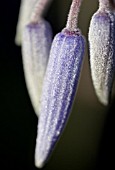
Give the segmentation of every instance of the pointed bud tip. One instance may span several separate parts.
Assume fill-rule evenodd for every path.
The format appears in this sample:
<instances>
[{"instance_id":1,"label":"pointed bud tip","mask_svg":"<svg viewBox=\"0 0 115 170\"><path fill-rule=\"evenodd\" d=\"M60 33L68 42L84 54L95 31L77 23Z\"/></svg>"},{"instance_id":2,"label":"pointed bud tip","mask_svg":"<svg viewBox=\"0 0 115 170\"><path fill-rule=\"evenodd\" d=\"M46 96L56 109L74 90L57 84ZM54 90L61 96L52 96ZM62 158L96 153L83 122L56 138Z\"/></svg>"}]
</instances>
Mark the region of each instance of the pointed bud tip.
<instances>
[{"instance_id":1,"label":"pointed bud tip","mask_svg":"<svg viewBox=\"0 0 115 170\"><path fill-rule=\"evenodd\" d=\"M99 98L99 100L101 103L102 104L105 106L107 106L109 103L108 99L102 98L103 97Z\"/></svg>"},{"instance_id":2,"label":"pointed bud tip","mask_svg":"<svg viewBox=\"0 0 115 170\"><path fill-rule=\"evenodd\" d=\"M103 105L107 106L109 103L109 95L108 90L96 90L96 93L99 100Z\"/></svg>"},{"instance_id":3,"label":"pointed bud tip","mask_svg":"<svg viewBox=\"0 0 115 170\"><path fill-rule=\"evenodd\" d=\"M43 168L44 164L42 159L37 160L39 159L35 160L35 166L38 168Z\"/></svg>"}]
</instances>

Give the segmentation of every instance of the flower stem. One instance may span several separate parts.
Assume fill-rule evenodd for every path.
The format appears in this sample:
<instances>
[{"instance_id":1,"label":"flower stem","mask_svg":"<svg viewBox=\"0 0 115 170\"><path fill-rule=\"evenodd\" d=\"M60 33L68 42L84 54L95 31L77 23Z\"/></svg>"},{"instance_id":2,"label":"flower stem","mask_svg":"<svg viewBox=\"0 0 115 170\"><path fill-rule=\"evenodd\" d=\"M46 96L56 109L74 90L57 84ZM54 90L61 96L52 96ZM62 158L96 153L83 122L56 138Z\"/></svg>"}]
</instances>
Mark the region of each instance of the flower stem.
<instances>
[{"instance_id":1,"label":"flower stem","mask_svg":"<svg viewBox=\"0 0 115 170\"><path fill-rule=\"evenodd\" d=\"M75 31L77 28L78 19L78 15L80 7L82 0L73 0L71 5L69 13L67 22L66 27L69 31Z\"/></svg>"},{"instance_id":2,"label":"flower stem","mask_svg":"<svg viewBox=\"0 0 115 170\"><path fill-rule=\"evenodd\" d=\"M38 0L36 3L36 4L32 13L30 21L34 23L37 23L40 19L41 21L42 16L44 12L47 8L47 7L49 4L51 0Z\"/></svg>"},{"instance_id":3,"label":"flower stem","mask_svg":"<svg viewBox=\"0 0 115 170\"><path fill-rule=\"evenodd\" d=\"M101 9L105 9L103 10L107 9L106 10L110 9L111 6L110 1L111 0L99 0L99 8Z\"/></svg>"}]
</instances>

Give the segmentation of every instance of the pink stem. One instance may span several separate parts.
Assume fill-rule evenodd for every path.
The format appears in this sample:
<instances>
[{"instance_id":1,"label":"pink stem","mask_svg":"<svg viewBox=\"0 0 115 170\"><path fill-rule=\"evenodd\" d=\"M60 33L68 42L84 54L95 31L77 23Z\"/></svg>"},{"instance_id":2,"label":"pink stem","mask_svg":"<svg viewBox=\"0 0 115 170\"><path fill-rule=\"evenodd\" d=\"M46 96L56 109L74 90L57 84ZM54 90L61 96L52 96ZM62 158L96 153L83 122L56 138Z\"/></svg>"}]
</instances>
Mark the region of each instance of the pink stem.
<instances>
[{"instance_id":1,"label":"pink stem","mask_svg":"<svg viewBox=\"0 0 115 170\"><path fill-rule=\"evenodd\" d=\"M69 13L67 22L66 27L69 31L75 31L77 28L78 19L78 15L80 7L82 0L73 0L70 8L70 12Z\"/></svg>"},{"instance_id":2,"label":"pink stem","mask_svg":"<svg viewBox=\"0 0 115 170\"><path fill-rule=\"evenodd\" d=\"M41 20L43 14L49 4L51 0L38 0L33 10L31 17L30 21L31 19L31 22L37 23L40 19Z\"/></svg>"},{"instance_id":3,"label":"pink stem","mask_svg":"<svg viewBox=\"0 0 115 170\"><path fill-rule=\"evenodd\" d=\"M110 9L110 0L99 0L99 8L101 9L105 9L103 10L107 9L106 10Z\"/></svg>"}]
</instances>

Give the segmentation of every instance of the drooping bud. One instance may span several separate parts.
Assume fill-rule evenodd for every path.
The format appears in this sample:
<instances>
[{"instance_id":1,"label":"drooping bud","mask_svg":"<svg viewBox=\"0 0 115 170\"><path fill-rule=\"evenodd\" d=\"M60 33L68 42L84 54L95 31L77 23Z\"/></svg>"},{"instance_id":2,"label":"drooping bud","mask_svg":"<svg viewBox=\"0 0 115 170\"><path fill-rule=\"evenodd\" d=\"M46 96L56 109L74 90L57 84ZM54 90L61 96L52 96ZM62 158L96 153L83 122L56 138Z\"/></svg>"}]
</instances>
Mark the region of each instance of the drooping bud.
<instances>
[{"instance_id":1,"label":"drooping bud","mask_svg":"<svg viewBox=\"0 0 115 170\"><path fill-rule=\"evenodd\" d=\"M52 31L50 26L48 22L44 20L43 19L40 23L36 24L31 23L26 26L24 30L23 36L22 47L22 55L25 77L27 87L30 97L33 107L37 116L39 115L40 96L41 96L42 87L44 76L46 69L49 56L50 46L51 48L52 36Z\"/></svg>"},{"instance_id":2,"label":"drooping bud","mask_svg":"<svg viewBox=\"0 0 115 170\"><path fill-rule=\"evenodd\" d=\"M29 24L25 26L23 33L22 50L22 56L24 68L25 78L28 91L34 110L37 116L39 116L40 97L41 95L42 87L44 76L46 69L49 56L50 49L52 41L52 31L51 27L49 23L43 19L43 15L44 11L51 0L38 0L31 15Z\"/></svg>"},{"instance_id":3,"label":"drooping bud","mask_svg":"<svg viewBox=\"0 0 115 170\"><path fill-rule=\"evenodd\" d=\"M51 49L50 54L49 60L45 76L44 81L42 92L40 111L40 113L38 125L38 134L36 142L35 157L35 164L38 168L42 167L47 160L51 153L64 128L70 113L75 95L77 87L81 69L84 53L85 44L84 43L84 39L80 32L76 27L77 15L81 1L75 0L73 0L73 1L68 19L67 26L64 30L56 35L53 41ZM72 18L72 16L74 12L74 16Z\"/></svg>"},{"instance_id":4,"label":"drooping bud","mask_svg":"<svg viewBox=\"0 0 115 170\"><path fill-rule=\"evenodd\" d=\"M90 55L90 60L91 72L93 83L97 97L98 97L99 101L105 105L107 105L109 101L111 89L112 89L113 79L115 71L115 16L110 3L109 4L109 0L100 0L100 5L98 10L92 17L89 29L89 35Z\"/></svg>"}]
</instances>

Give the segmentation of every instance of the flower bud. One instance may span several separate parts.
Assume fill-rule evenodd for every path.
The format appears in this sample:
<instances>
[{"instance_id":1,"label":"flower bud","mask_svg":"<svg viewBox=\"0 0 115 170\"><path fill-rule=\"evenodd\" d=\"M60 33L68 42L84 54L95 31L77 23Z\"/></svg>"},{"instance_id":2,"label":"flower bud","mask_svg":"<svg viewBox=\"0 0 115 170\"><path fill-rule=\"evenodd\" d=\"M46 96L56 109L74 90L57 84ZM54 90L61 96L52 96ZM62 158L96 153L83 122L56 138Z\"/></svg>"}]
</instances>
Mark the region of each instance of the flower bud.
<instances>
[{"instance_id":1,"label":"flower bud","mask_svg":"<svg viewBox=\"0 0 115 170\"><path fill-rule=\"evenodd\" d=\"M48 64L44 81L41 100L40 115L38 125L38 136L36 142L35 159L35 163L37 167L42 167L44 163L47 159L53 149L55 145L55 144L60 136L62 131L64 128L67 120L70 113L73 102L74 99L80 73L84 52L84 39L80 32L75 31L77 32L72 33L66 30L65 30L55 36L52 46Z\"/></svg>"},{"instance_id":2,"label":"flower bud","mask_svg":"<svg viewBox=\"0 0 115 170\"><path fill-rule=\"evenodd\" d=\"M101 7L99 9L92 17L89 30L89 35L90 55L90 60L91 72L93 83L95 90L97 96L99 100L102 104L107 105L109 101L111 91L112 87L115 70L115 16L109 6L106 8L107 2L103 1L100 0ZM103 6L103 3L105 3L105 6Z\"/></svg>"},{"instance_id":3,"label":"flower bud","mask_svg":"<svg viewBox=\"0 0 115 170\"><path fill-rule=\"evenodd\" d=\"M44 20L40 20L42 21L38 23L31 23L26 26L24 30L23 36L22 47L22 55L24 70L27 88L30 96L30 98L36 114L38 117L39 113L40 97L42 89L43 80L44 78L44 74L46 69L49 56L50 46L51 48L52 36L52 31L50 26L48 22Z\"/></svg>"},{"instance_id":4,"label":"flower bud","mask_svg":"<svg viewBox=\"0 0 115 170\"><path fill-rule=\"evenodd\" d=\"M53 41L51 48L48 64L44 79L41 98L40 113L38 125L38 132L36 141L35 156L35 164L38 168L42 167L49 157L53 150L56 143L61 135L71 111L72 105L74 100L75 94L77 87L82 63L84 54L84 50L85 46L84 39L77 27L77 22L78 14L81 2L81 0L73 0L70 10L66 26L62 31L56 35Z\"/></svg>"}]
</instances>

